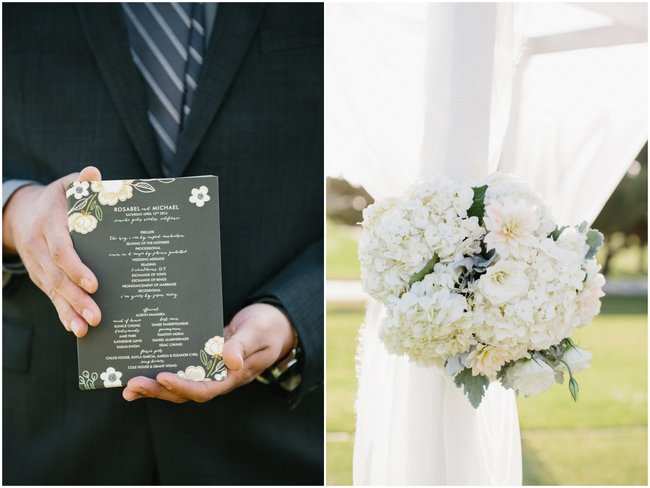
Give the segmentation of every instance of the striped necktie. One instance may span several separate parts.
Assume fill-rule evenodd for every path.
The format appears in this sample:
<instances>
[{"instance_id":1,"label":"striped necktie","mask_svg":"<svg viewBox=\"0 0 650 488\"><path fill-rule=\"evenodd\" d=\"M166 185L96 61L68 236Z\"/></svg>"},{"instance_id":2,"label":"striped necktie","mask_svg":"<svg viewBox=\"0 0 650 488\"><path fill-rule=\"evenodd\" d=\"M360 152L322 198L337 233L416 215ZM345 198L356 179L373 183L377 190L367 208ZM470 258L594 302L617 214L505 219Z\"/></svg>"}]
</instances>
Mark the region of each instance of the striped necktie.
<instances>
[{"instance_id":1,"label":"striped necktie","mask_svg":"<svg viewBox=\"0 0 650 488\"><path fill-rule=\"evenodd\" d=\"M177 150L178 137L191 111L193 95L197 87L198 76L203 60L205 40L205 30L204 9L202 3L122 3L127 25L133 61L145 80L148 92L148 119L155 133L161 156L163 172L165 176L178 176L171 165Z\"/></svg>"}]
</instances>

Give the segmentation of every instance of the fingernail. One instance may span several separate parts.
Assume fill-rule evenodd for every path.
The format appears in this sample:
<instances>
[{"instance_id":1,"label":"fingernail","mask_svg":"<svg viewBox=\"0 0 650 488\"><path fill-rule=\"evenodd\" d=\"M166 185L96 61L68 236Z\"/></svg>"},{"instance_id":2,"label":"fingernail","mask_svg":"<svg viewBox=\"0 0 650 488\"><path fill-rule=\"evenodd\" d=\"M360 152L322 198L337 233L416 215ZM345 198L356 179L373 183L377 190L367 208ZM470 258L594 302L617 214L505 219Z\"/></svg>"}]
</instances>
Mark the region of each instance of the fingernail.
<instances>
[{"instance_id":1,"label":"fingernail","mask_svg":"<svg viewBox=\"0 0 650 488\"><path fill-rule=\"evenodd\" d=\"M141 388L137 388L136 391L138 393L143 396L148 396L148 395L147 391Z\"/></svg>"},{"instance_id":2,"label":"fingernail","mask_svg":"<svg viewBox=\"0 0 650 488\"><path fill-rule=\"evenodd\" d=\"M86 279L87 278L82 278L80 281L80 286L87 291L91 292L90 291L91 284L90 280Z\"/></svg>"},{"instance_id":3,"label":"fingernail","mask_svg":"<svg viewBox=\"0 0 650 488\"><path fill-rule=\"evenodd\" d=\"M127 390L126 392L125 390L124 396L127 401L133 401L143 397L141 395L131 390Z\"/></svg>"},{"instance_id":4,"label":"fingernail","mask_svg":"<svg viewBox=\"0 0 650 488\"><path fill-rule=\"evenodd\" d=\"M85 319L89 325L93 326L95 324L93 323L94 319L93 315L90 310L86 309L84 309L82 314Z\"/></svg>"},{"instance_id":5,"label":"fingernail","mask_svg":"<svg viewBox=\"0 0 650 488\"><path fill-rule=\"evenodd\" d=\"M77 319L72 319L70 326L74 334L78 336L83 327L83 324Z\"/></svg>"},{"instance_id":6,"label":"fingernail","mask_svg":"<svg viewBox=\"0 0 650 488\"><path fill-rule=\"evenodd\" d=\"M171 385L165 382L161 382L159 383L167 389L170 390L172 389Z\"/></svg>"}]
</instances>

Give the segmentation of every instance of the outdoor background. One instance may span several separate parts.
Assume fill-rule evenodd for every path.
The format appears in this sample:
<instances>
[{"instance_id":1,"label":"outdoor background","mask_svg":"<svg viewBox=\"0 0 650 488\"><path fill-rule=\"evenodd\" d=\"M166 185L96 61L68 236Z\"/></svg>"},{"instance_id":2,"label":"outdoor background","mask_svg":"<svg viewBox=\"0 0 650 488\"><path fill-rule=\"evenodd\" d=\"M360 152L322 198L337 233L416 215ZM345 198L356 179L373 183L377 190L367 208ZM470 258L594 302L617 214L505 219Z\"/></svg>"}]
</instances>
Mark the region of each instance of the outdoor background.
<instances>
[{"instance_id":1,"label":"outdoor background","mask_svg":"<svg viewBox=\"0 0 650 488\"><path fill-rule=\"evenodd\" d=\"M591 369L579 373L580 399L574 404L566 385L556 385L548 392L526 399L518 398L523 452L524 485L647 485L647 183L647 144L592 226L606 234L606 244L598 256L607 280L601 315L589 326L577 331L573 338L594 355ZM344 180L328 178L327 191L327 485L350 485L352 481L352 456L355 424L354 405L356 393L355 358L358 330L363 320L365 301L359 281L357 246L360 233L361 210L373 200L362 188L355 188Z\"/></svg>"}]
</instances>

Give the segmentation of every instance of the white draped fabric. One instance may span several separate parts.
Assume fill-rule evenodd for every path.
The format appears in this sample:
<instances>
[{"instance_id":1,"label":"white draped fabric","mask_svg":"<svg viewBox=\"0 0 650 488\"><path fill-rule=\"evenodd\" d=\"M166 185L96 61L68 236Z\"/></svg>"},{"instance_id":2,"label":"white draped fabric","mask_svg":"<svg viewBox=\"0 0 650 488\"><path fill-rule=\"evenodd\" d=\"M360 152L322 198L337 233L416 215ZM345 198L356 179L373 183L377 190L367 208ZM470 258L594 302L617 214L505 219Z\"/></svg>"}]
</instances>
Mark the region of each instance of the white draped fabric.
<instances>
[{"instance_id":1,"label":"white draped fabric","mask_svg":"<svg viewBox=\"0 0 650 488\"><path fill-rule=\"evenodd\" d=\"M647 138L647 42L645 4L600 4L590 9L566 4L328 4L326 14L327 36L327 174L340 175L363 185L375 197L398 195L421 174L438 175L474 182L496 169L518 173L546 197L560 223L593 220ZM437 370L418 368L406 359L388 354L376 335L383 311L379 303L369 302L357 357L359 386L353 474L355 484L521 484L521 453L517 413L513 393L493 384L480 407L475 411L457 388Z\"/></svg>"}]
</instances>

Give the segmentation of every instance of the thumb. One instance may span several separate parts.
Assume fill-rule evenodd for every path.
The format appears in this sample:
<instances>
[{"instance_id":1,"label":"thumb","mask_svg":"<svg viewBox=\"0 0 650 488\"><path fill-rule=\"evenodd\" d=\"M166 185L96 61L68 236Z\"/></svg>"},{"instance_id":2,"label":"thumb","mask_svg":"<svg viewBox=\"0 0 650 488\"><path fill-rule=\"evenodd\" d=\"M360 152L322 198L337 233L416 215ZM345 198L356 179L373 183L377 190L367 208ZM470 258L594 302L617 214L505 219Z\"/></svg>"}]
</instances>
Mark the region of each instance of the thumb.
<instances>
[{"instance_id":1,"label":"thumb","mask_svg":"<svg viewBox=\"0 0 650 488\"><path fill-rule=\"evenodd\" d=\"M92 166L87 166L83 168L79 174L79 181L99 181L102 179L100 171L96 167Z\"/></svg>"},{"instance_id":2,"label":"thumb","mask_svg":"<svg viewBox=\"0 0 650 488\"><path fill-rule=\"evenodd\" d=\"M237 371L242 369L245 359L248 353L246 345L234 335L231 339L224 344L223 353L223 359L226 366L229 370Z\"/></svg>"},{"instance_id":3,"label":"thumb","mask_svg":"<svg viewBox=\"0 0 650 488\"><path fill-rule=\"evenodd\" d=\"M237 371L243 368L246 359L258 351L264 348L259 332L257 331L253 321L245 321L238 324L235 330L230 337L224 344L223 353L223 359L228 369Z\"/></svg>"}]
</instances>

